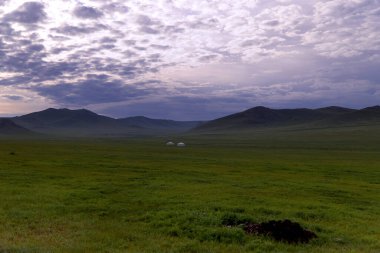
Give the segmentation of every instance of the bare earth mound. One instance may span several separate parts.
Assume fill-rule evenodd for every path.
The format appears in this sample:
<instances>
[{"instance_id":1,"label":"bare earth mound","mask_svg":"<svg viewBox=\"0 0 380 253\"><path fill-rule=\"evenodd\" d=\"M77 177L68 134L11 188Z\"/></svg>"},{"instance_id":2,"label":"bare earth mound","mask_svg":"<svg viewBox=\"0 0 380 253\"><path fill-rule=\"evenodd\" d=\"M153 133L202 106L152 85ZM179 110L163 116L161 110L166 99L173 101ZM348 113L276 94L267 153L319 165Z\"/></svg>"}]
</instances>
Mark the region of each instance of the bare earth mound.
<instances>
[{"instance_id":1,"label":"bare earth mound","mask_svg":"<svg viewBox=\"0 0 380 253\"><path fill-rule=\"evenodd\" d=\"M289 243L308 243L312 239L317 237L316 234L308 230L302 228L299 223L293 222L289 220L276 221L272 220L272 221L260 223L249 223L245 224L244 229L247 234L266 235L271 237L277 241L283 241Z\"/></svg>"}]
</instances>

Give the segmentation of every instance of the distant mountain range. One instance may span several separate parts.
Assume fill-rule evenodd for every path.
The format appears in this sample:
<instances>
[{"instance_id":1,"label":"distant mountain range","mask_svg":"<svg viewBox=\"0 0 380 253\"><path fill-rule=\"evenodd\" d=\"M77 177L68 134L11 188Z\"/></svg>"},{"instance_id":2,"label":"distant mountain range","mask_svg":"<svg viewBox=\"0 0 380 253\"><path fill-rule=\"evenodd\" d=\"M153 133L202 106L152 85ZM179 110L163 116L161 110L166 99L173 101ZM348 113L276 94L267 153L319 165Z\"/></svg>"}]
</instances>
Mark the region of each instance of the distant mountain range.
<instances>
[{"instance_id":1,"label":"distant mountain range","mask_svg":"<svg viewBox=\"0 0 380 253\"><path fill-rule=\"evenodd\" d=\"M273 109L259 106L244 111L206 122L198 121L180 121L157 119L153 119L141 116L116 119L100 115L85 109L75 110L50 108L39 112L32 113L17 117L0 119L0 136L18 135L23 136L40 134L51 135L74 136L120 136L143 135L171 134L188 132L192 133L211 132L224 132L274 127L296 127L307 128L320 127L343 126L366 125L380 124L380 106L369 107L359 110L333 106L316 109Z\"/></svg>"},{"instance_id":2,"label":"distant mountain range","mask_svg":"<svg viewBox=\"0 0 380 253\"><path fill-rule=\"evenodd\" d=\"M279 127L313 127L344 126L370 124L380 123L380 106L370 107L358 110L334 106L316 109L272 109L260 106L258 106L245 111L233 114L204 123L196 127L191 131L198 132L202 131L207 132L239 130L256 128Z\"/></svg>"},{"instance_id":3,"label":"distant mountain range","mask_svg":"<svg viewBox=\"0 0 380 253\"><path fill-rule=\"evenodd\" d=\"M28 114L22 116L5 119L14 123L14 128L18 127L27 129L31 132L53 135L76 136L111 136L134 135L148 135L185 132L197 126L203 122L199 121L179 121L156 119L152 119L144 117L133 117L117 119L100 115L85 109L74 110L49 108L45 110ZM0 132L2 132L1 127Z\"/></svg>"}]
</instances>

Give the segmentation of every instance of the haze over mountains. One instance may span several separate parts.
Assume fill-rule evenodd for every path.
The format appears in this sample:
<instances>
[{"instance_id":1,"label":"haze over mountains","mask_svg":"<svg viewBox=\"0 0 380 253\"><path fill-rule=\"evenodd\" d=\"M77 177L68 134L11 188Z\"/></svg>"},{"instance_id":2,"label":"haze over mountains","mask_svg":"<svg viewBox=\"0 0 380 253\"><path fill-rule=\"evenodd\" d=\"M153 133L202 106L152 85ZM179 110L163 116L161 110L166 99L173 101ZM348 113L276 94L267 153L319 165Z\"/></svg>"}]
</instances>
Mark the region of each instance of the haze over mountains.
<instances>
[{"instance_id":1,"label":"haze over mountains","mask_svg":"<svg viewBox=\"0 0 380 253\"><path fill-rule=\"evenodd\" d=\"M272 109L259 106L244 111L206 122L198 121L180 121L157 119L153 119L141 116L116 119L109 117L100 115L85 109L75 110L50 108L39 112L32 113L17 117L0 119L0 135L28 135L39 134L73 136L118 136L141 135L174 134L188 132L192 133L213 132L227 132L260 128L285 127L308 128L365 125L380 125L380 106L370 107L358 110L334 106L316 109Z\"/></svg>"},{"instance_id":2,"label":"haze over mountains","mask_svg":"<svg viewBox=\"0 0 380 253\"><path fill-rule=\"evenodd\" d=\"M15 123L10 119L0 119L0 136L5 135L9 135L13 136L18 135L24 136L22 135L28 135L33 134L33 132L23 127L18 125Z\"/></svg>"}]
</instances>

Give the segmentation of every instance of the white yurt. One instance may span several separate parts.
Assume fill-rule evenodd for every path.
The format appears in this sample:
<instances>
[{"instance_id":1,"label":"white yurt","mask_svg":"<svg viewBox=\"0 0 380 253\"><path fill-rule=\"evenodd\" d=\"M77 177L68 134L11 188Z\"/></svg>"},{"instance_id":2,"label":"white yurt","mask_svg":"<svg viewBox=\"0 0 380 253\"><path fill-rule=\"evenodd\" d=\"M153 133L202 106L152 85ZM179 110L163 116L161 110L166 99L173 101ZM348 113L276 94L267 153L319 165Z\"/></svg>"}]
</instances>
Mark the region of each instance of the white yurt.
<instances>
[{"instance_id":1,"label":"white yurt","mask_svg":"<svg viewBox=\"0 0 380 253\"><path fill-rule=\"evenodd\" d=\"M177 142L177 147L185 147L186 146L184 142L179 142L178 144Z\"/></svg>"},{"instance_id":2,"label":"white yurt","mask_svg":"<svg viewBox=\"0 0 380 253\"><path fill-rule=\"evenodd\" d=\"M166 146L173 146L176 144L174 142L170 141L169 140L166 144Z\"/></svg>"}]
</instances>

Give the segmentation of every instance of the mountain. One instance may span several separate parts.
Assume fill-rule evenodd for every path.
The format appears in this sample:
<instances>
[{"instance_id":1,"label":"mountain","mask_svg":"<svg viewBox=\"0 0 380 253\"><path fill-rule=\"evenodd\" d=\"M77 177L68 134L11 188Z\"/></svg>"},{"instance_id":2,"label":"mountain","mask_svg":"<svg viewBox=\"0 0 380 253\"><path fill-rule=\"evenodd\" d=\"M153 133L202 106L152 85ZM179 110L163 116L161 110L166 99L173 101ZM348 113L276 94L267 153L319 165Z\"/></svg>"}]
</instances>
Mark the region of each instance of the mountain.
<instances>
[{"instance_id":1,"label":"mountain","mask_svg":"<svg viewBox=\"0 0 380 253\"><path fill-rule=\"evenodd\" d=\"M31 131L23 127L18 125L15 123L10 119L4 118L0 118L0 136L19 135L25 136L26 135L32 135L35 134Z\"/></svg>"},{"instance_id":2,"label":"mountain","mask_svg":"<svg viewBox=\"0 0 380 253\"><path fill-rule=\"evenodd\" d=\"M13 118L14 122L22 126L37 132L51 134L78 135L99 134L108 132L111 134L116 132L119 133L122 129L116 125L116 120L108 117L99 115L88 110L82 109L78 110L60 109L49 108L45 110Z\"/></svg>"},{"instance_id":3,"label":"mountain","mask_svg":"<svg viewBox=\"0 0 380 253\"><path fill-rule=\"evenodd\" d=\"M315 110L317 111L325 113L333 114L337 115L339 114L343 114L356 111L355 109L346 108L342 107L334 106L328 106L330 107L325 107L317 109Z\"/></svg>"},{"instance_id":4,"label":"mountain","mask_svg":"<svg viewBox=\"0 0 380 253\"><path fill-rule=\"evenodd\" d=\"M85 109L74 110L66 109L58 109L50 108L45 110L24 115L11 119L16 123L24 127L37 132L56 135L77 136L86 136L90 135L105 136L136 135L145 135L160 134L186 131L200 124L201 122L192 121L186 122L169 120L153 119L140 116L120 119L116 119L100 115Z\"/></svg>"},{"instance_id":5,"label":"mountain","mask_svg":"<svg viewBox=\"0 0 380 253\"><path fill-rule=\"evenodd\" d=\"M308 109L304 108L296 109L273 109L259 106L250 109L207 122L195 121L179 121L160 119L153 119L141 116L116 119L100 115L85 109L74 110L66 109L57 109L51 108L44 110L9 119L1 119L0 124L0 134L24 134L33 132L46 134L70 136L132 136L170 134L188 132L213 132L234 131L265 128L283 127L299 129L342 126L369 125L380 124L380 106L369 107L359 110L333 106L316 109Z\"/></svg>"},{"instance_id":6,"label":"mountain","mask_svg":"<svg viewBox=\"0 0 380 253\"><path fill-rule=\"evenodd\" d=\"M126 126L150 129L168 129L180 131L182 130L185 131L195 127L201 124L203 122L201 121L177 121L171 120L157 119L153 119L142 116L138 116L134 117L130 117L121 119L118 120L121 122Z\"/></svg>"},{"instance_id":7,"label":"mountain","mask_svg":"<svg viewBox=\"0 0 380 253\"><path fill-rule=\"evenodd\" d=\"M334 106L316 109L307 109L303 108L299 109L272 109L260 106L258 106L245 111L233 114L207 122L193 129L192 132L202 131L206 132L219 131L241 130L245 129L271 127L321 127L343 125L351 125L380 123L380 106L370 107L358 110Z\"/></svg>"},{"instance_id":8,"label":"mountain","mask_svg":"<svg viewBox=\"0 0 380 253\"><path fill-rule=\"evenodd\" d=\"M78 110L60 109L49 108L45 110L38 112L31 113L26 115L14 118L14 121L28 127L33 128L39 128L60 127L58 128L73 127L94 126L108 124L112 124L115 120L106 116L102 116L88 110L82 109Z\"/></svg>"},{"instance_id":9,"label":"mountain","mask_svg":"<svg viewBox=\"0 0 380 253\"><path fill-rule=\"evenodd\" d=\"M348 113L343 114L333 119L335 123L348 124L371 124L376 123L380 121L380 106L372 106L374 107L369 107L359 110L355 110Z\"/></svg>"}]
</instances>

